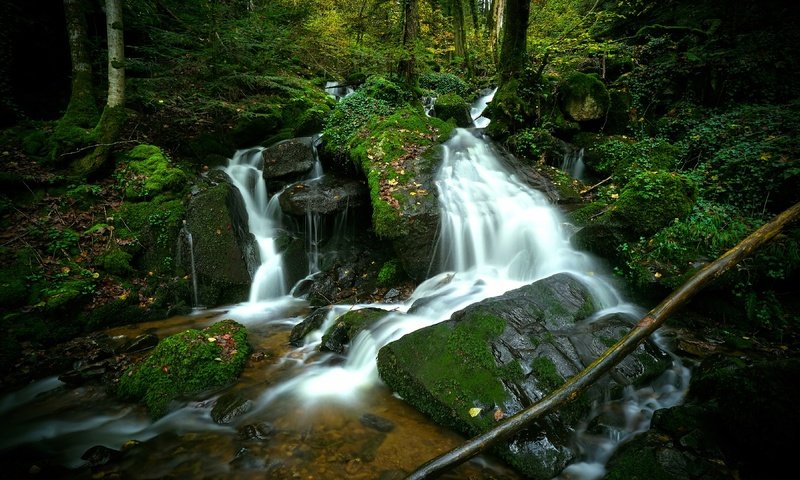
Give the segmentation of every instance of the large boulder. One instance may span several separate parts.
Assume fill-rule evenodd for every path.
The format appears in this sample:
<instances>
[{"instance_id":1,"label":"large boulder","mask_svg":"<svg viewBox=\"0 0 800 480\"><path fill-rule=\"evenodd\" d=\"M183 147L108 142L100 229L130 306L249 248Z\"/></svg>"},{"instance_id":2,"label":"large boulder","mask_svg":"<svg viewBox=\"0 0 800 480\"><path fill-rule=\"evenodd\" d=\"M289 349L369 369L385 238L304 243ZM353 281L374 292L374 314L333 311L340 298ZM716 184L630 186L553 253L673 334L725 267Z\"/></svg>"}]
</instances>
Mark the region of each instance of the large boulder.
<instances>
[{"instance_id":1,"label":"large boulder","mask_svg":"<svg viewBox=\"0 0 800 480\"><path fill-rule=\"evenodd\" d=\"M235 303L246 299L251 282L251 271L257 267L257 251L252 234L249 233L246 212L241 194L227 181L227 177L221 172L213 171L198 184L197 192L191 199L187 210L186 223L181 245L181 263L185 271L196 276L196 281L198 289L196 301L209 307L227 303ZM194 270L192 271L192 256L194 260ZM188 242L190 233L192 242Z\"/></svg>"},{"instance_id":2,"label":"large boulder","mask_svg":"<svg viewBox=\"0 0 800 480\"><path fill-rule=\"evenodd\" d=\"M210 390L223 387L233 382L243 370L251 349L247 341L247 333L244 326L232 320L222 320L202 330L190 329L166 338L160 342L151 354L132 366L121 376L117 390L118 395L125 399L143 401L152 417L158 418L166 414L169 410L171 402L185 396L197 395Z\"/></svg>"},{"instance_id":3,"label":"large boulder","mask_svg":"<svg viewBox=\"0 0 800 480\"><path fill-rule=\"evenodd\" d=\"M434 107L433 115L443 120L447 121L453 119L458 127L471 127L473 122L470 113L470 107L462 97L455 93L447 93L437 98Z\"/></svg>"},{"instance_id":4,"label":"large boulder","mask_svg":"<svg viewBox=\"0 0 800 480\"><path fill-rule=\"evenodd\" d=\"M281 208L284 213L302 217L308 213L322 214L326 215L342 212L349 208L361 207L369 204L369 193L364 181L348 179L329 174L318 181L307 181L294 183L283 191L279 198Z\"/></svg>"},{"instance_id":5,"label":"large boulder","mask_svg":"<svg viewBox=\"0 0 800 480\"><path fill-rule=\"evenodd\" d=\"M610 96L603 82L595 75L574 72L563 80L559 86L560 90L561 105L563 110L569 118L578 122L597 120L605 117L610 105Z\"/></svg>"},{"instance_id":6,"label":"large boulder","mask_svg":"<svg viewBox=\"0 0 800 480\"><path fill-rule=\"evenodd\" d=\"M264 159L263 168L263 177L268 180L282 179L305 174L311 171L315 162L315 142L313 137L302 137L285 140L277 143L263 150L262 154Z\"/></svg>"},{"instance_id":7,"label":"large boulder","mask_svg":"<svg viewBox=\"0 0 800 480\"><path fill-rule=\"evenodd\" d=\"M411 333L381 349L378 355L378 369L382 379L405 400L440 424L470 437L489 430L503 417L514 414L539 400L585 367L629 330L629 323L615 315L588 323L584 321L598 308L586 287L570 274L558 274L500 296L482 301L453 314L450 320ZM535 479L552 479L575 455L571 441L574 427L589 411L592 402L601 398L615 385L642 382L662 372L670 363L670 358L651 343L645 343L616 367L612 373L571 403L496 447L495 452L528 477Z\"/></svg>"}]
</instances>

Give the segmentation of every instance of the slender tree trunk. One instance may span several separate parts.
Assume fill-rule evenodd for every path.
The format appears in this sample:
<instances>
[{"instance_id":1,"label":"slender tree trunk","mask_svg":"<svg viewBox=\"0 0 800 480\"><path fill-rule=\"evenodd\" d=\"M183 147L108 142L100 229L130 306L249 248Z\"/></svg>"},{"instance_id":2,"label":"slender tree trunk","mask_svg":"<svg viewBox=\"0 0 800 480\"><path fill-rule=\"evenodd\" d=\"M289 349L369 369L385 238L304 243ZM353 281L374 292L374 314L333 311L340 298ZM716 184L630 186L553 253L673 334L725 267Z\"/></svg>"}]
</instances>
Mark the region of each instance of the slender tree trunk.
<instances>
[{"instance_id":1,"label":"slender tree trunk","mask_svg":"<svg viewBox=\"0 0 800 480\"><path fill-rule=\"evenodd\" d=\"M108 90L107 107L113 107L124 106L125 102L125 58L123 34L123 21L121 5L121 0L106 0L107 33L108 51Z\"/></svg>"},{"instance_id":2,"label":"slender tree trunk","mask_svg":"<svg viewBox=\"0 0 800 480\"><path fill-rule=\"evenodd\" d=\"M526 58L527 40L527 32L530 10L530 0L505 0L504 24L498 68L501 75L501 80L517 77L524 67Z\"/></svg>"},{"instance_id":3,"label":"slender tree trunk","mask_svg":"<svg viewBox=\"0 0 800 480\"><path fill-rule=\"evenodd\" d=\"M506 0L492 0L490 19L489 38L489 47L492 53L494 62L498 64L499 58L500 42L503 35L505 16L505 12Z\"/></svg>"},{"instance_id":4,"label":"slender tree trunk","mask_svg":"<svg viewBox=\"0 0 800 480\"><path fill-rule=\"evenodd\" d=\"M107 161L115 143L118 139L125 121L125 60L121 0L105 0L108 50L108 95L106 105L99 121L94 130L94 136L96 143L93 152L78 160L73 165L73 171L80 176L88 176L101 169Z\"/></svg>"},{"instance_id":5,"label":"slender tree trunk","mask_svg":"<svg viewBox=\"0 0 800 480\"><path fill-rule=\"evenodd\" d=\"M419 28L418 15L418 0L404 0L404 23L402 43L404 50L404 56L400 61L398 67L398 73L402 80L408 85L415 85L416 81L415 56L415 46L418 35Z\"/></svg>"},{"instance_id":6,"label":"slender tree trunk","mask_svg":"<svg viewBox=\"0 0 800 480\"><path fill-rule=\"evenodd\" d=\"M469 70L470 65L466 41L465 20L464 15L463 0L452 0L452 14L456 56L460 58L464 67Z\"/></svg>"},{"instance_id":7,"label":"slender tree trunk","mask_svg":"<svg viewBox=\"0 0 800 480\"><path fill-rule=\"evenodd\" d=\"M92 70L88 44L88 37L86 19L86 5L84 0L63 0L64 10L70 51L72 80L70 100L62 121L70 125L91 128L97 122L98 112L92 88Z\"/></svg>"},{"instance_id":8,"label":"slender tree trunk","mask_svg":"<svg viewBox=\"0 0 800 480\"><path fill-rule=\"evenodd\" d=\"M779 234L784 227L800 218L800 203L797 203L751 234L734 247L698 272L649 312L622 338L582 371L571 378L560 387L533 405L504 420L491 430L469 440L462 445L424 464L409 475L405 480L419 480L431 478L473 457L499 441L507 438L536 420L558 409L576 398L583 391L609 371L637 348L639 344L661 326L670 315L710 283L717 279L763 245Z\"/></svg>"}]
</instances>

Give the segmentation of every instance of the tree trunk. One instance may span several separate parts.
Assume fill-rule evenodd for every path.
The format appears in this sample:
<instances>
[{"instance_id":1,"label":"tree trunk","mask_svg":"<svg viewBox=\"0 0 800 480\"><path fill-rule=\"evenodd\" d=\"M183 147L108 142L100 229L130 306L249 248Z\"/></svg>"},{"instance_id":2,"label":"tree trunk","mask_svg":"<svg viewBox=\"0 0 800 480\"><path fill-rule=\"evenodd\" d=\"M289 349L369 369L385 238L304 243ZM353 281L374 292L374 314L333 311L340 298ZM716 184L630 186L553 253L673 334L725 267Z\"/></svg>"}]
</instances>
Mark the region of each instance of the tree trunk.
<instances>
[{"instance_id":1,"label":"tree trunk","mask_svg":"<svg viewBox=\"0 0 800 480\"><path fill-rule=\"evenodd\" d=\"M125 57L123 35L123 22L121 4L121 0L106 0L107 37L108 47L108 92L107 107L115 107L124 106L125 102Z\"/></svg>"},{"instance_id":2,"label":"tree trunk","mask_svg":"<svg viewBox=\"0 0 800 480\"><path fill-rule=\"evenodd\" d=\"M67 124L87 128L93 127L97 121L98 113L92 86L92 69L88 46L88 37L86 19L86 6L83 0L63 0L64 10L70 51L72 80L70 100L61 122Z\"/></svg>"},{"instance_id":3,"label":"tree trunk","mask_svg":"<svg viewBox=\"0 0 800 480\"><path fill-rule=\"evenodd\" d=\"M398 68L398 72L400 77L406 85L413 86L416 82L415 57L415 46L418 34L419 27L418 18L418 0L404 0L404 23L402 43L404 51L404 57L399 61Z\"/></svg>"},{"instance_id":4,"label":"tree trunk","mask_svg":"<svg viewBox=\"0 0 800 480\"><path fill-rule=\"evenodd\" d=\"M94 130L94 136L96 143L93 152L78 160L73 165L73 171L80 176L87 176L102 168L108 159L113 146L118 139L125 121L125 60L121 0L106 0L106 14L108 53L108 95L106 105L99 121Z\"/></svg>"},{"instance_id":5,"label":"tree trunk","mask_svg":"<svg viewBox=\"0 0 800 480\"><path fill-rule=\"evenodd\" d=\"M555 411L572 400L636 349L639 344L661 326L670 315L707 285L715 280L774 237L786 226L800 217L800 202L789 208L761 227L713 262L704 267L643 317L629 332L581 372L568 380L560 387L533 405L504 420L491 430L469 440L464 444L429 461L410 474L405 480L418 480L431 478L473 457L499 441L507 438L541 417Z\"/></svg>"},{"instance_id":6,"label":"tree trunk","mask_svg":"<svg viewBox=\"0 0 800 480\"><path fill-rule=\"evenodd\" d=\"M530 8L530 0L505 0L504 23L498 68L502 81L517 77L524 67L526 58L527 36Z\"/></svg>"},{"instance_id":7,"label":"tree trunk","mask_svg":"<svg viewBox=\"0 0 800 480\"><path fill-rule=\"evenodd\" d=\"M453 25L455 44L455 50L456 56L460 58L465 69L469 70L469 59L466 42L465 20L464 15L463 0L452 0L452 9Z\"/></svg>"},{"instance_id":8,"label":"tree trunk","mask_svg":"<svg viewBox=\"0 0 800 480\"><path fill-rule=\"evenodd\" d=\"M499 58L500 42L503 35L503 31L504 25L506 0L492 0L491 13L488 18L490 23L488 30L489 30L489 47L492 53L494 62L498 64Z\"/></svg>"}]
</instances>

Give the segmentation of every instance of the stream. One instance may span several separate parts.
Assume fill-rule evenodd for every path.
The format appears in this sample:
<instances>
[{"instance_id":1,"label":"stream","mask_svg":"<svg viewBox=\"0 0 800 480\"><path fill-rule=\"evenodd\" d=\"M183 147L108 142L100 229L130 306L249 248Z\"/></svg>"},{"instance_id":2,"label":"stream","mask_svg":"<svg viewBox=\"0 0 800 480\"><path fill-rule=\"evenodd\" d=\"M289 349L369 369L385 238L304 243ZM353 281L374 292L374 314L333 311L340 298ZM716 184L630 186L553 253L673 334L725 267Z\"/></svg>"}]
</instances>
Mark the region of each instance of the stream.
<instances>
[{"instance_id":1,"label":"stream","mask_svg":"<svg viewBox=\"0 0 800 480\"><path fill-rule=\"evenodd\" d=\"M275 232L280 226L279 192L268 193L259 168L260 148L238 151L224 170L245 199L251 233L256 237L261 261L255 272L248 302L216 309L200 310L191 315L108 330L108 334L132 337L144 332L156 333L161 338L188 328L200 328L227 317L246 325L253 350L265 354L250 361L236 385L203 398L192 399L154 423L142 407L121 403L97 387L66 388L57 378L44 379L0 399L0 418L4 427L0 449L28 445L71 469L85 464L82 454L97 444L117 450L138 441L114 467L126 478L213 478L392 479L463 442L462 436L436 425L392 393L378 378L374 357L384 345L412 331L448 319L452 313L468 305L560 272L569 272L586 285L601 308L597 314L617 313L637 319L644 311L622 298L598 261L570 246L568 230L558 210L540 193L517 180L479 128L459 129L444 146L444 157L436 179L442 218L439 256L443 262L436 275L421 283L403 304L338 305L331 308L321 329L309 335L301 348L289 346L289 332L312 311L305 299L293 297L284 277L283 259L275 247ZM679 404L688 385L689 371L675 356L672 368L651 385L638 390L628 387L623 396L596 407L591 417L617 418L601 432L585 428L590 418L576 432L575 443L579 458L558 478L592 480L603 476L605 463L618 443L647 428L653 410ZM319 352L322 332L347 310L369 307L386 309L386 316L354 339L346 356ZM447 473L443 478L472 478L517 479L518 475L489 456L481 456ZM234 391L254 402L252 410L227 425L217 425L209 414L217 397ZM477 128L489 123L481 113L495 91L490 91L476 102L471 112ZM316 251L312 242L307 246L310 270L314 273ZM316 179L325 174L319 168L312 174ZM313 218L306 222L306 228L313 231Z\"/></svg>"}]
</instances>

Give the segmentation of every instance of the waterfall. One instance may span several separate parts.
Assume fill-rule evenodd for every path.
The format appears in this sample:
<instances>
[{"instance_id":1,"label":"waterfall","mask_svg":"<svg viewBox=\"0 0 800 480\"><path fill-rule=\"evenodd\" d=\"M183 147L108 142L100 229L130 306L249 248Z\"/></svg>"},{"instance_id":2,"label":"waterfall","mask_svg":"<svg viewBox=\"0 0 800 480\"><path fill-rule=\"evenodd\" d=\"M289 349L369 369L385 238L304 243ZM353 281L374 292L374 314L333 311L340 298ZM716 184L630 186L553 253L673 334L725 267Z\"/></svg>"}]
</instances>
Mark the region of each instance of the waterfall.
<instances>
[{"instance_id":1,"label":"waterfall","mask_svg":"<svg viewBox=\"0 0 800 480\"><path fill-rule=\"evenodd\" d=\"M230 178L233 184L241 192L247 213L249 230L254 236L257 244L260 263L254 275L248 302L255 303L277 298L286 295L288 291L284 276L283 261L275 246L275 238L280 222L281 211L276 196L269 198L262 170L263 162L262 147L237 151L223 170Z\"/></svg>"},{"instance_id":2,"label":"waterfall","mask_svg":"<svg viewBox=\"0 0 800 480\"><path fill-rule=\"evenodd\" d=\"M584 155L584 149L571 147L565 151L560 168L574 178L580 180L584 180L584 170L585 166L583 161Z\"/></svg>"},{"instance_id":3,"label":"waterfall","mask_svg":"<svg viewBox=\"0 0 800 480\"><path fill-rule=\"evenodd\" d=\"M341 85L337 82L333 81L328 81L324 87L327 94L333 98L338 101L354 92L353 88L349 86Z\"/></svg>"},{"instance_id":4,"label":"waterfall","mask_svg":"<svg viewBox=\"0 0 800 480\"><path fill-rule=\"evenodd\" d=\"M482 115L487 105L493 98L497 91L497 87L483 90L477 100L472 104L470 113L475 127L480 128L486 127L490 122L490 120Z\"/></svg>"},{"instance_id":5,"label":"waterfall","mask_svg":"<svg viewBox=\"0 0 800 480\"><path fill-rule=\"evenodd\" d=\"M192 306L193 310L201 310L204 308L199 302L197 278L194 250L193 238L191 232L190 233L184 224L183 228L189 251L192 285Z\"/></svg>"}]
</instances>

